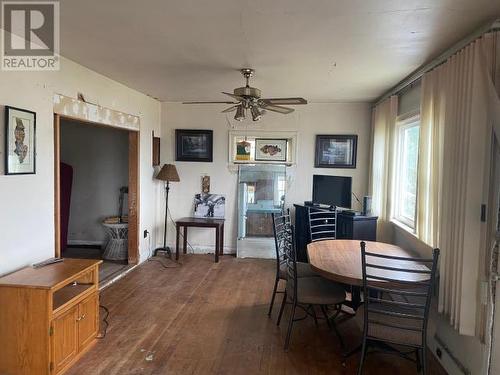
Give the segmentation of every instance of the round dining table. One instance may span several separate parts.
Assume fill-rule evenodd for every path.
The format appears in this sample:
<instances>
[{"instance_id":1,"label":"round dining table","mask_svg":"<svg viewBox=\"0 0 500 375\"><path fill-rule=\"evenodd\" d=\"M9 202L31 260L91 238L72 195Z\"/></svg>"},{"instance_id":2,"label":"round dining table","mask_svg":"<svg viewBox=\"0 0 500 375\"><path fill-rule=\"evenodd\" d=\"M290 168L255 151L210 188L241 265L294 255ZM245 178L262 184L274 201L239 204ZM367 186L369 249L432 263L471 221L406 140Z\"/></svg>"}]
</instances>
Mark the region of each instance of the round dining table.
<instances>
[{"instance_id":1,"label":"round dining table","mask_svg":"<svg viewBox=\"0 0 500 375\"><path fill-rule=\"evenodd\" d=\"M328 279L341 283L357 286L362 286L363 281L362 272L361 249L359 240L325 240L311 243L307 245L307 250L310 264L313 271ZM410 258L414 258L415 254L398 246L381 242L365 241L366 247L366 251L384 255ZM419 281L428 278L428 275L424 275L417 273L412 273L400 272L398 279L406 282ZM403 268L419 270L427 269L425 265L400 261Z\"/></svg>"},{"instance_id":2,"label":"round dining table","mask_svg":"<svg viewBox=\"0 0 500 375\"><path fill-rule=\"evenodd\" d=\"M341 283L353 286L352 307L356 310L360 303L360 288L363 284L360 240L324 240L313 242L307 245L307 251L310 265L313 271L325 278ZM366 251L385 255L401 257L415 257L415 254L398 246L380 242L365 241L366 247ZM402 272L397 275L397 279L406 282L418 282L428 278L428 275L413 273ZM403 268L419 270L429 269L424 265L412 262L401 261L400 263Z\"/></svg>"}]
</instances>

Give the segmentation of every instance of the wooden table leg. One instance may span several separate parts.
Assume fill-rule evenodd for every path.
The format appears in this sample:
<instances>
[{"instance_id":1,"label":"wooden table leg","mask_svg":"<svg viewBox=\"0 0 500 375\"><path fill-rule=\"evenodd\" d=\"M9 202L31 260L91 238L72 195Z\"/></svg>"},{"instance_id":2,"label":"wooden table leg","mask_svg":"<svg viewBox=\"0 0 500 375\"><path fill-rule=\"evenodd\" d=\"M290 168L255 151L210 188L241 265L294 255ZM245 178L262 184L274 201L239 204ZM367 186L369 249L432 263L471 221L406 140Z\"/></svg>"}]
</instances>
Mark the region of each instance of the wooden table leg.
<instances>
[{"instance_id":1,"label":"wooden table leg","mask_svg":"<svg viewBox=\"0 0 500 375\"><path fill-rule=\"evenodd\" d=\"M222 256L224 252L224 225L223 223L220 227L220 248L219 255Z\"/></svg>"},{"instance_id":2,"label":"wooden table leg","mask_svg":"<svg viewBox=\"0 0 500 375\"><path fill-rule=\"evenodd\" d=\"M179 250L180 230L180 226L178 223L176 226L176 260L180 259L179 258Z\"/></svg>"},{"instance_id":3,"label":"wooden table leg","mask_svg":"<svg viewBox=\"0 0 500 375\"><path fill-rule=\"evenodd\" d=\"M184 226L183 237L183 253L186 254L187 254L187 243L188 227L186 226Z\"/></svg>"},{"instance_id":4,"label":"wooden table leg","mask_svg":"<svg viewBox=\"0 0 500 375\"><path fill-rule=\"evenodd\" d=\"M219 254L220 236L220 232L218 227L219 226L215 227L216 231L215 252L215 262L218 262L219 260Z\"/></svg>"}]
</instances>

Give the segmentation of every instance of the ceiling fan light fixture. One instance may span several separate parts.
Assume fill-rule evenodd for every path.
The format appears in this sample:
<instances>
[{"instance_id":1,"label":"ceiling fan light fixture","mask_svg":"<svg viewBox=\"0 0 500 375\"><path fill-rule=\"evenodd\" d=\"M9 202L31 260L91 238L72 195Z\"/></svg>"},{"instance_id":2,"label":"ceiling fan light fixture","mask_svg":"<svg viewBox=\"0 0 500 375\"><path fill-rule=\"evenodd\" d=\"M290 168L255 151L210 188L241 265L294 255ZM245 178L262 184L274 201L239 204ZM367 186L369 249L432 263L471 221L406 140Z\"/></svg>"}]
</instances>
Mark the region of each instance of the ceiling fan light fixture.
<instances>
[{"instance_id":1,"label":"ceiling fan light fixture","mask_svg":"<svg viewBox=\"0 0 500 375\"><path fill-rule=\"evenodd\" d=\"M232 106L222 111L222 113L227 113L236 111L234 118L237 121L245 121L247 110L249 110L254 122L261 120L262 116L268 111L274 112L285 115L292 113L294 109L284 105L302 105L307 104L307 100L303 98L299 97L265 98L261 98L261 91L257 88L251 87L249 81L254 73L254 69L246 68L240 70L245 79L246 83L244 87L235 88L232 93L226 91L221 93L229 97L234 101L199 101L183 102L183 104L231 104Z\"/></svg>"},{"instance_id":2,"label":"ceiling fan light fixture","mask_svg":"<svg viewBox=\"0 0 500 375\"><path fill-rule=\"evenodd\" d=\"M256 106L254 105L249 109L251 110L252 118L253 121L259 121L261 118L263 114L263 112L259 110L260 109Z\"/></svg>"},{"instance_id":3,"label":"ceiling fan light fixture","mask_svg":"<svg viewBox=\"0 0 500 375\"><path fill-rule=\"evenodd\" d=\"M243 105L240 104L237 108L236 111L236 115L235 113L234 119L238 121L242 121L245 120L245 110L243 106Z\"/></svg>"}]
</instances>

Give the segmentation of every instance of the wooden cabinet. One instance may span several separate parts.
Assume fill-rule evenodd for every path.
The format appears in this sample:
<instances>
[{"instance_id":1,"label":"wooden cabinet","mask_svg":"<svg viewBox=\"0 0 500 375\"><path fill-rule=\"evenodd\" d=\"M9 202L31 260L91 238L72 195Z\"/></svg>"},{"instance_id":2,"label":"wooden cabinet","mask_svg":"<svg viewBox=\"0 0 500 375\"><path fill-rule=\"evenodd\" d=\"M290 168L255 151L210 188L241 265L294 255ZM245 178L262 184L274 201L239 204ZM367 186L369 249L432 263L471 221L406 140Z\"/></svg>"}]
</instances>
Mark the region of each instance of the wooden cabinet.
<instances>
[{"instance_id":1,"label":"wooden cabinet","mask_svg":"<svg viewBox=\"0 0 500 375\"><path fill-rule=\"evenodd\" d=\"M337 239L353 239L365 241L376 241L377 227L377 223L378 217L374 216L351 215L347 214L339 213L337 217L338 219L338 226Z\"/></svg>"},{"instance_id":2,"label":"wooden cabinet","mask_svg":"<svg viewBox=\"0 0 500 375\"><path fill-rule=\"evenodd\" d=\"M253 212L247 212L246 229L246 235L252 237L273 237L273 228L272 215L271 213Z\"/></svg>"},{"instance_id":3,"label":"wooden cabinet","mask_svg":"<svg viewBox=\"0 0 500 375\"><path fill-rule=\"evenodd\" d=\"M0 374L15 375L19 374L56 375L63 374L95 341L98 330L99 317L98 270L99 260L66 259L62 262L38 269L29 267L0 278L0 346Z\"/></svg>"}]
</instances>

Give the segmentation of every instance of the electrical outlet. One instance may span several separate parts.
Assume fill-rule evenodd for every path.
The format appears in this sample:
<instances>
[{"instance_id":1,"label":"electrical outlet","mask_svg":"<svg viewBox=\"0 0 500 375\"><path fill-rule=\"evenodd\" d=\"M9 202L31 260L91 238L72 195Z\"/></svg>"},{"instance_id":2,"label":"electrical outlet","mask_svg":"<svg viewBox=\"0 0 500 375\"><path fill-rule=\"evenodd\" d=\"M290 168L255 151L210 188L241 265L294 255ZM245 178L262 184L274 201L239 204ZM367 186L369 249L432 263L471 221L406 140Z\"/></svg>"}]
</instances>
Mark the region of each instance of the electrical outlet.
<instances>
[{"instance_id":1,"label":"electrical outlet","mask_svg":"<svg viewBox=\"0 0 500 375\"><path fill-rule=\"evenodd\" d=\"M144 239L145 237L146 239L149 234L149 231L148 230L144 230L143 235Z\"/></svg>"},{"instance_id":2,"label":"electrical outlet","mask_svg":"<svg viewBox=\"0 0 500 375\"><path fill-rule=\"evenodd\" d=\"M442 352L440 348L438 348L440 347L436 348L436 354L439 359L442 359Z\"/></svg>"}]
</instances>

